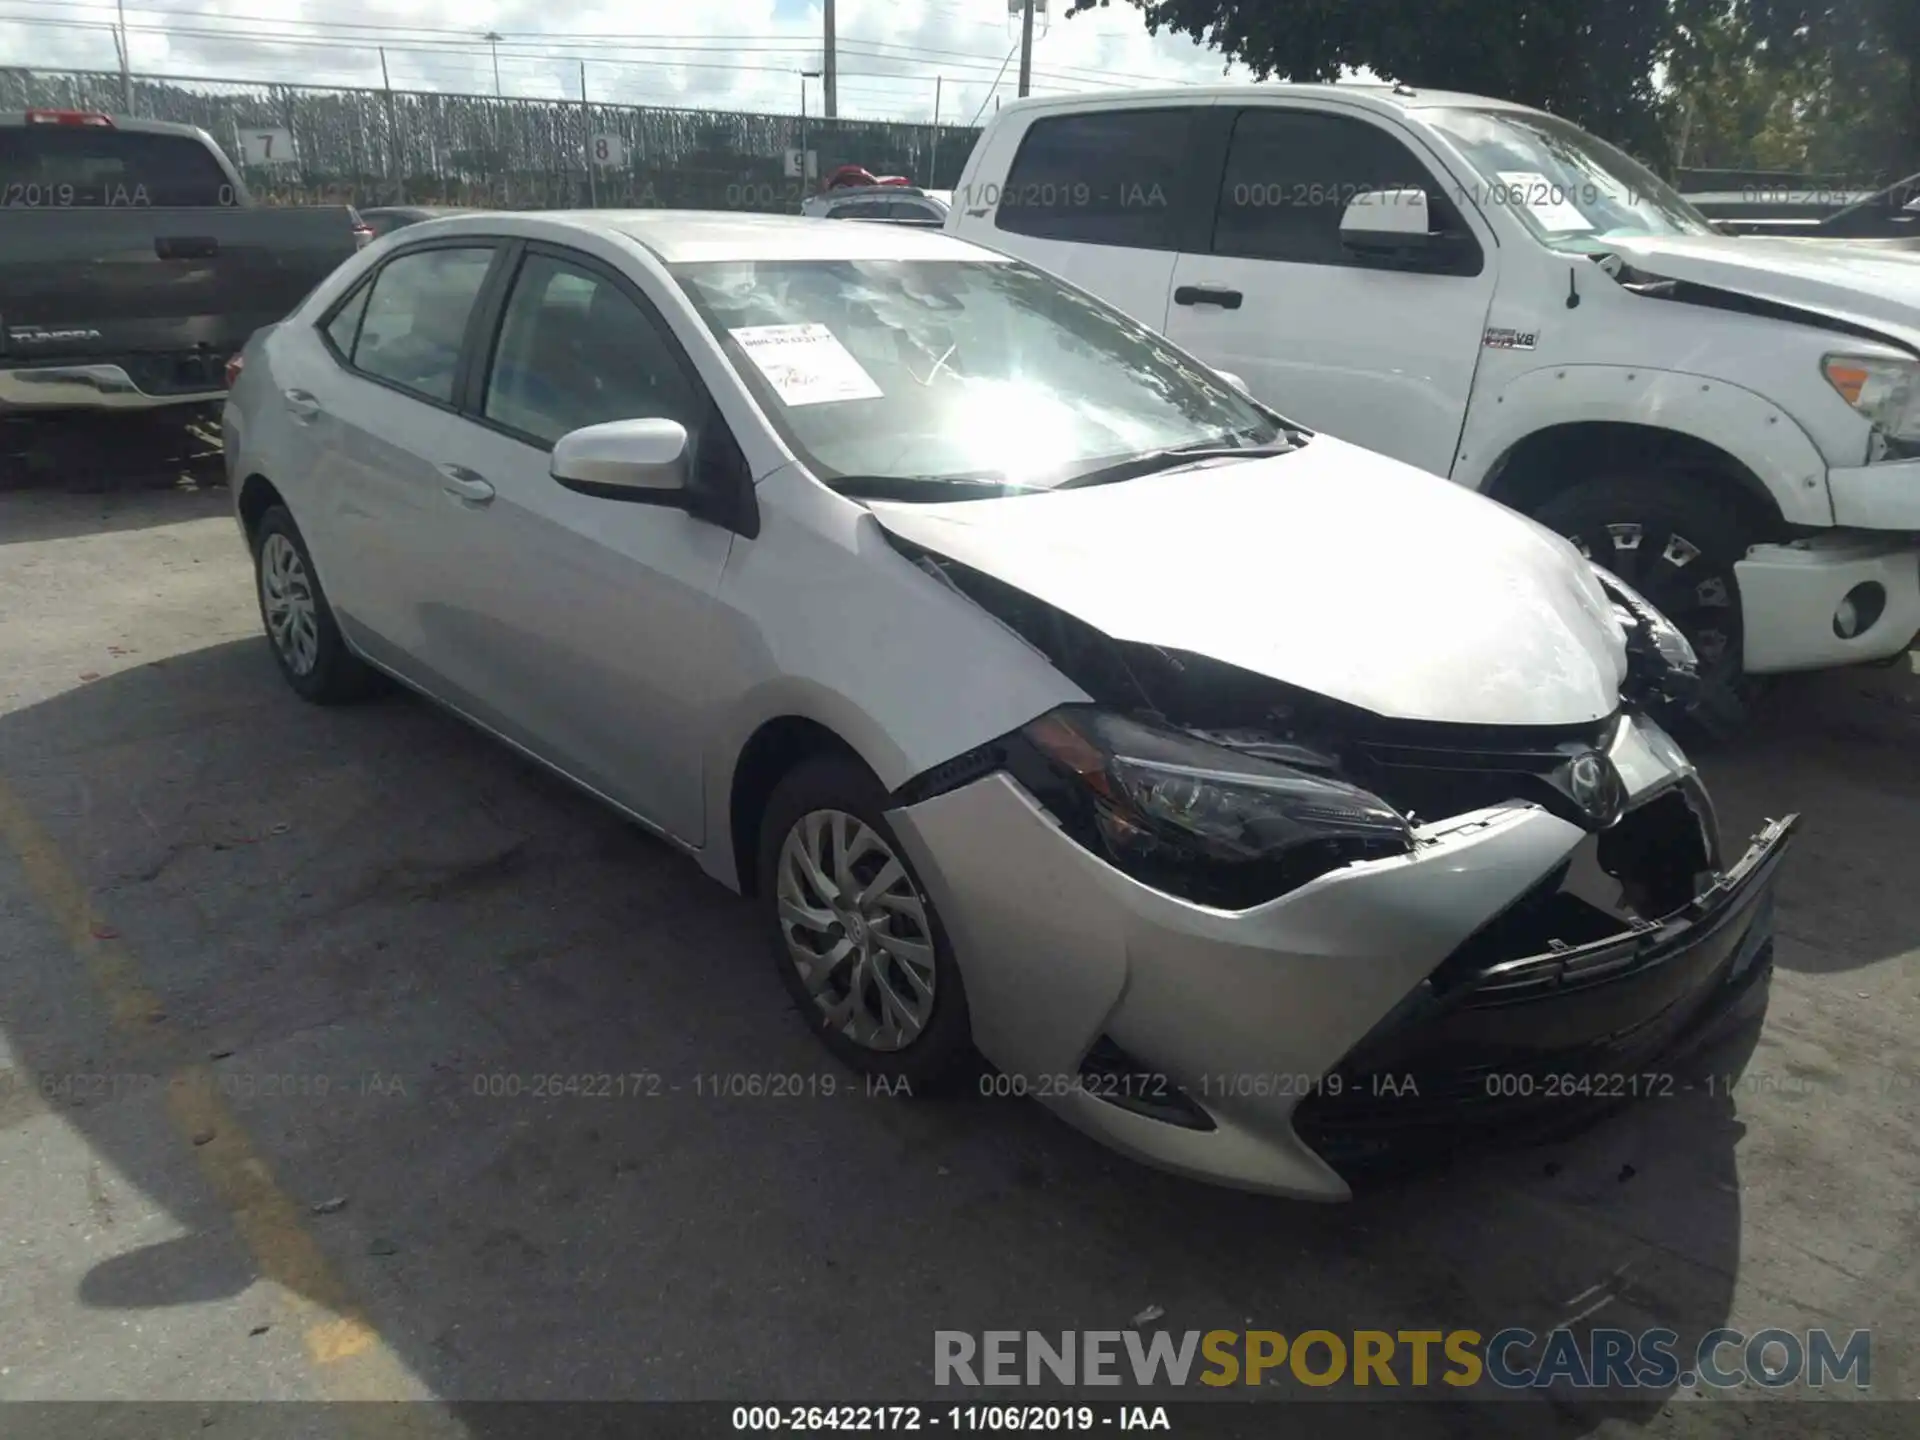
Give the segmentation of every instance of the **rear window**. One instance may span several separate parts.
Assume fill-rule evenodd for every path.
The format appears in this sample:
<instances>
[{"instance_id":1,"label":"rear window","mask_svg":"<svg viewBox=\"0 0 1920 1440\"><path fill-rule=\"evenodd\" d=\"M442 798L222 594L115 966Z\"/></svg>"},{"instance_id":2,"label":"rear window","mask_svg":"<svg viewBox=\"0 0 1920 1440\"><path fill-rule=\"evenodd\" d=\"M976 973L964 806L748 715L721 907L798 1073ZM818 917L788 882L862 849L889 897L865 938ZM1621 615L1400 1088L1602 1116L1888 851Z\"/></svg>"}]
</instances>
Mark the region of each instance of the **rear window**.
<instances>
[{"instance_id":1,"label":"rear window","mask_svg":"<svg viewBox=\"0 0 1920 1440\"><path fill-rule=\"evenodd\" d=\"M189 136L121 131L102 127L49 125L0 126L0 207L18 208L222 207L238 204L232 184L206 146Z\"/></svg>"},{"instance_id":2,"label":"rear window","mask_svg":"<svg viewBox=\"0 0 1920 1440\"><path fill-rule=\"evenodd\" d=\"M1158 250L1177 250L1180 183L1193 164L1193 109L1101 111L1036 120L1024 137L1004 186L995 197L990 186L968 203L997 203L998 229L1040 238Z\"/></svg>"}]
</instances>

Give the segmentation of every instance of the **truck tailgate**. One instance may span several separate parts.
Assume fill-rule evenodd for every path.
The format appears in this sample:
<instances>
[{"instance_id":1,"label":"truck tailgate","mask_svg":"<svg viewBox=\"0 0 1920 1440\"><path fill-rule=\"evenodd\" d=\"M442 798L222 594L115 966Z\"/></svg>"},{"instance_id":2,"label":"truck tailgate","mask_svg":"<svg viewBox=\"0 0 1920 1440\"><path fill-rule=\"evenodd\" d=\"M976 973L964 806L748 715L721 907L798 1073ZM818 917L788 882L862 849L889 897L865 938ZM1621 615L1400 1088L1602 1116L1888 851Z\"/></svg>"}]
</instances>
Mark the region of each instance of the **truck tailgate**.
<instances>
[{"instance_id":1,"label":"truck tailgate","mask_svg":"<svg viewBox=\"0 0 1920 1440\"><path fill-rule=\"evenodd\" d=\"M328 207L0 209L0 365L75 364L112 358L122 364L150 356L140 367L153 373L133 377L149 393L219 387L223 363L256 329L280 319L357 247L353 214L345 205ZM211 368L200 374L194 356L204 356Z\"/></svg>"}]
</instances>

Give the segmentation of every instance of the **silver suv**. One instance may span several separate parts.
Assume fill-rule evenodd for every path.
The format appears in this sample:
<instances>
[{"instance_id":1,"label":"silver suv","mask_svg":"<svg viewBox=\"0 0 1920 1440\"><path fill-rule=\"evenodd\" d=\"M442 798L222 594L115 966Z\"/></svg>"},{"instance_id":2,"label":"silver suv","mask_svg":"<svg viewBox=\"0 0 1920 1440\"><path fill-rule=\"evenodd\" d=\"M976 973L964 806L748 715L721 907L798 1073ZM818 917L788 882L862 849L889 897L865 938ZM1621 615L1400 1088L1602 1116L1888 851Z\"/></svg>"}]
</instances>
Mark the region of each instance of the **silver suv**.
<instances>
[{"instance_id":1,"label":"silver suv","mask_svg":"<svg viewBox=\"0 0 1920 1440\"><path fill-rule=\"evenodd\" d=\"M842 188L811 197L803 202L801 214L817 218L881 220L894 222L938 226L945 224L949 208L947 199L939 193L906 186L883 185Z\"/></svg>"}]
</instances>

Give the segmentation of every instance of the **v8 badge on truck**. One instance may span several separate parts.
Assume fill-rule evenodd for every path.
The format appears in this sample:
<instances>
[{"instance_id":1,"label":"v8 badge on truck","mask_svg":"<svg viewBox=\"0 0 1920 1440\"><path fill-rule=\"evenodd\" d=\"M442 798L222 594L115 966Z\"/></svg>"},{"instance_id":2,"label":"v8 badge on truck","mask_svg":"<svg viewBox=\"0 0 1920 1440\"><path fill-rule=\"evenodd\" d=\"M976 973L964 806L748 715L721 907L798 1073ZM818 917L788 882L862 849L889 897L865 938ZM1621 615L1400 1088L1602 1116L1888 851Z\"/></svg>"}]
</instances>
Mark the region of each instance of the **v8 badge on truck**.
<instances>
[{"instance_id":1,"label":"v8 badge on truck","mask_svg":"<svg viewBox=\"0 0 1920 1440\"><path fill-rule=\"evenodd\" d=\"M1537 332L1503 328L1486 328L1483 337L1483 347L1488 348L1514 350L1532 350L1536 348Z\"/></svg>"}]
</instances>

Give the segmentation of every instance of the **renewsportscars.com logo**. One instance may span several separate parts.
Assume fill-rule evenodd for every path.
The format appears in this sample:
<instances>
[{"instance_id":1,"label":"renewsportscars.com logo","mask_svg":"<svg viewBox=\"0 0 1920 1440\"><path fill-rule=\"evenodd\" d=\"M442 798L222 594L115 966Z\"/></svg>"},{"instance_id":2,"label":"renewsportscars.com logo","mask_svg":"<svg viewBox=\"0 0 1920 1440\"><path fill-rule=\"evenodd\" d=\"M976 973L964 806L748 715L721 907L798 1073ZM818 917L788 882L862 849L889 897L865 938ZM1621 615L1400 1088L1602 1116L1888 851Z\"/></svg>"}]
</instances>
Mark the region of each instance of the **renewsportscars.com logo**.
<instances>
[{"instance_id":1,"label":"renewsportscars.com logo","mask_svg":"<svg viewBox=\"0 0 1920 1440\"><path fill-rule=\"evenodd\" d=\"M1840 1339L1826 1329L1712 1330L1687 1349L1676 1331L1595 1328L1583 1334L1563 1327L1542 1333L1515 1327L1484 1335L1474 1330L1311 1330L1292 1335L1270 1330L1226 1331L935 1331L934 1383L972 1387L1066 1386L1252 1386L1291 1382L1311 1387L1469 1388L1486 1384L1507 1390L1559 1387L1622 1389L1714 1388L1850 1385L1860 1391L1871 1387L1871 1333L1856 1329Z\"/></svg>"}]
</instances>

